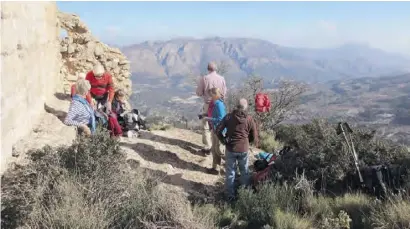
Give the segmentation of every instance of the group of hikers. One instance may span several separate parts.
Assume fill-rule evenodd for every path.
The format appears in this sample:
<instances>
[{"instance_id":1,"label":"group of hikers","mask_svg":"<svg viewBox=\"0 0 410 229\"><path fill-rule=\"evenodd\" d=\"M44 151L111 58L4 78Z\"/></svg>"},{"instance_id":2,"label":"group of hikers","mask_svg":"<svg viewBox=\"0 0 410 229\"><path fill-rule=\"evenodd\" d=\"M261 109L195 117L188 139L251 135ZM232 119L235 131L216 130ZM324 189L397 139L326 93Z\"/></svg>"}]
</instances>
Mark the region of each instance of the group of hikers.
<instances>
[{"instance_id":1,"label":"group of hikers","mask_svg":"<svg viewBox=\"0 0 410 229\"><path fill-rule=\"evenodd\" d=\"M248 165L249 159L250 143L254 143L258 148L258 133L256 124L253 118L248 113L248 101L244 98L240 98L236 103L231 113L227 114L227 110L225 104L227 89L225 79L217 73L217 65L212 62L208 64L208 74L199 78L197 85L196 94L203 98L203 113L198 116L202 121L202 128L203 130L202 139L205 146L201 151L206 154L212 154L213 159L212 166L208 171L211 174L221 174L225 173L225 188L228 200L230 201L235 199L235 178L238 164L240 173L240 181L241 185L248 185L250 180ZM222 165L222 159L225 159L225 171L221 170L218 171L218 167ZM225 150L221 145L225 145Z\"/></svg>"},{"instance_id":2,"label":"group of hikers","mask_svg":"<svg viewBox=\"0 0 410 229\"><path fill-rule=\"evenodd\" d=\"M82 73L78 73L78 78L75 84L71 88L71 96L72 100L64 122L68 126L76 126L79 134L83 134L89 136L95 133L98 122L109 129L110 135L114 138L120 138L126 130L128 134L132 134L134 130L138 130L142 121L137 109L132 109L125 97L126 93L120 89L114 92L114 84L111 74L105 71L104 67L100 64L96 64L92 70L86 74Z\"/></svg>"},{"instance_id":3,"label":"group of hikers","mask_svg":"<svg viewBox=\"0 0 410 229\"><path fill-rule=\"evenodd\" d=\"M206 155L212 154L213 159L212 166L207 172L217 175L225 173L226 194L229 200L233 200L235 196L234 182L238 163L240 174L241 185L247 185L249 180L249 171L248 167L250 143L258 144L258 134L256 125L252 117L247 113L248 101L242 98L237 101L232 112L227 114L227 110L224 101L226 97L227 90L225 79L217 73L217 65L211 61L208 65L208 74L199 78L196 94L203 98L203 112L199 116L202 122L203 132L203 142L205 146L201 151ZM96 64L92 70L86 74L82 73L78 74L77 82L71 87L71 96L72 100L64 124L72 126L76 126L79 134L90 136L94 134L98 123L106 124L112 138L118 138L122 136L125 130L129 132L139 128L141 120L137 109L132 110L126 99L124 91L120 89L115 91L112 77L101 64ZM225 160L225 170L217 170L222 164L222 160Z\"/></svg>"}]
</instances>

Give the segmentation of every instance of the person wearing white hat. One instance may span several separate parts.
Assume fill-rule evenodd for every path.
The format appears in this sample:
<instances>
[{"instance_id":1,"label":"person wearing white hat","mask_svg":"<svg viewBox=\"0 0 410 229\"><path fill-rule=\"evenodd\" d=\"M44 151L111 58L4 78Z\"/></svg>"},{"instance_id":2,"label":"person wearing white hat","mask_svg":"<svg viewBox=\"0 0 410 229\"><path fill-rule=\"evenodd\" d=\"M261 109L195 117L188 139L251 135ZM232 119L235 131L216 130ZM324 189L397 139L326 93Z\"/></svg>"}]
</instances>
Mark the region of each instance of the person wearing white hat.
<instances>
[{"instance_id":1,"label":"person wearing white hat","mask_svg":"<svg viewBox=\"0 0 410 229\"><path fill-rule=\"evenodd\" d=\"M105 71L104 67L99 63L93 66L93 70L87 73L86 78L91 84L91 88L90 92L93 99L97 100L97 109L99 104L106 107L107 113L111 113L111 104L114 98L114 92L115 94L113 80L111 74Z\"/></svg>"}]
</instances>

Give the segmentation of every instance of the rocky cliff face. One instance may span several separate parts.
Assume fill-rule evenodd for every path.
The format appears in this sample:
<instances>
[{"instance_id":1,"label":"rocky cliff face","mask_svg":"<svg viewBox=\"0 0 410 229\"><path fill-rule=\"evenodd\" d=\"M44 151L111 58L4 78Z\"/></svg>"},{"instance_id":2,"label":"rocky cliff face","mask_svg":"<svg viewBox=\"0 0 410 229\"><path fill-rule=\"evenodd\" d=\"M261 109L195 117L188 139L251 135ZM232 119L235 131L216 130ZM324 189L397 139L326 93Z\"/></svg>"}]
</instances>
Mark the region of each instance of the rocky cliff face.
<instances>
[{"instance_id":1,"label":"rocky cliff face","mask_svg":"<svg viewBox=\"0 0 410 229\"><path fill-rule=\"evenodd\" d=\"M59 75L61 59L58 35L59 30L57 20L57 8L55 2L1 2L1 135L1 170L3 170L8 159L11 155L12 151L12 147L19 139L28 134L34 125L37 124L44 113L44 103L62 86L62 80Z\"/></svg>"},{"instance_id":2,"label":"rocky cliff face","mask_svg":"<svg viewBox=\"0 0 410 229\"><path fill-rule=\"evenodd\" d=\"M32 148L42 147L46 144L68 144L75 137L74 128L65 126L61 121L64 117L70 102L57 95L69 92L69 86L76 81L78 73L90 71L95 63L99 62L112 74L116 89L121 88L131 95L130 65L125 56L117 48L111 48L97 40L78 16L59 12L55 2L1 2L1 138L1 155L0 174L4 171L9 162L14 161L11 156L13 152L16 155ZM61 29L66 29L68 36L63 39L59 38Z\"/></svg>"},{"instance_id":3,"label":"rocky cliff face","mask_svg":"<svg viewBox=\"0 0 410 229\"><path fill-rule=\"evenodd\" d=\"M126 57L121 52L118 48L112 48L99 41L92 35L90 31L77 15L60 12L58 18L62 29L66 30L68 36L62 39L60 43L61 47L60 51L62 55L62 63L61 74L64 80L64 89L66 93L70 91L70 87L77 79L77 74L82 72L86 73L92 69L94 64L100 62L113 76L114 83L116 89L124 89L130 96L131 92L130 69L130 64Z\"/></svg>"}]
</instances>

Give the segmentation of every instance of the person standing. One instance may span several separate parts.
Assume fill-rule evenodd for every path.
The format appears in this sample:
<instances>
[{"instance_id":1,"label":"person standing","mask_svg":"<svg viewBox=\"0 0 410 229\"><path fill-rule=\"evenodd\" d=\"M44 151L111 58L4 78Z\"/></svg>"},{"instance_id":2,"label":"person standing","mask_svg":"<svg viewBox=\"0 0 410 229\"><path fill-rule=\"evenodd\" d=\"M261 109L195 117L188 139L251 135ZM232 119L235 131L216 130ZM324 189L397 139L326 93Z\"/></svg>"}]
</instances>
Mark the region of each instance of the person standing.
<instances>
[{"instance_id":1,"label":"person standing","mask_svg":"<svg viewBox=\"0 0 410 229\"><path fill-rule=\"evenodd\" d=\"M217 67L214 62L210 62L207 68L208 74L202 77L200 77L198 83L196 91L197 96L203 97L203 114L207 113L210 103L212 99L209 93L210 88L219 88L222 100L225 99L227 90L226 85L225 79L217 73ZM206 154L210 154L211 149L212 145L210 128L207 120L202 118L201 123L203 132L202 133L202 140L205 147L201 150Z\"/></svg>"},{"instance_id":2,"label":"person standing","mask_svg":"<svg viewBox=\"0 0 410 229\"><path fill-rule=\"evenodd\" d=\"M242 98L237 103L235 109L222 120L216 131L218 139L226 146L225 159L225 185L227 197L230 201L235 199L235 193L234 184L237 162L239 166L240 176L240 181L242 185L247 185L249 178L249 170L248 166L250 143L251 142L255 143L256 147L258 147L258 134L255 122L251 116L247 114L248 104L246 99ZM226 132L224 135L225 129L226 127Z\"/></svg>"},{"instance_id":3,"label":"person standing","mask_svg":"<svg viewBox=\"0 0 410 229\"><path fill-rule=\"evenodd\" d=\"M209 120L209 124L211 129L211 133L212 145L211 150L213 159L212 168L208 172L208 173L217 175L219 172L217 167L221 165L222 159L224 154L221 148L220 142L216 134L216 128L220 123L226 114L226 108L224 103L221 99L221 94L219 88L212 88L210 91L210 95L213 96L209 107L213 107L210 115L204 119Z\"/></svg>"}]
</instances>

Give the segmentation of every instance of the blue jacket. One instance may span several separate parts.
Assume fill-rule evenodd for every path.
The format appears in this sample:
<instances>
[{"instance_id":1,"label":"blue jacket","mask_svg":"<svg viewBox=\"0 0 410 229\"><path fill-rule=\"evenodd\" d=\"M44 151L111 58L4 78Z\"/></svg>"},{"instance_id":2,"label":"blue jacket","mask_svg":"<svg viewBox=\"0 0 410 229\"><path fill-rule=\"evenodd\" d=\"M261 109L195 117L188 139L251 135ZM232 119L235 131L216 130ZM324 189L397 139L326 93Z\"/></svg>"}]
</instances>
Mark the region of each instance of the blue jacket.
<instances>
[{"instance_id":1,"label":"blue jacket","mask_svg":"<svg viewBox=\"0 0 410 229\"><path fill-rule=\"evenodd\" d=\"M210 120L214 131L216 128L222 120L226 115L226 109L224 104L222 100L216 100L214 103L214 107L212 112L212 116L211 120Z\"/></svg>"}]
</instances>

